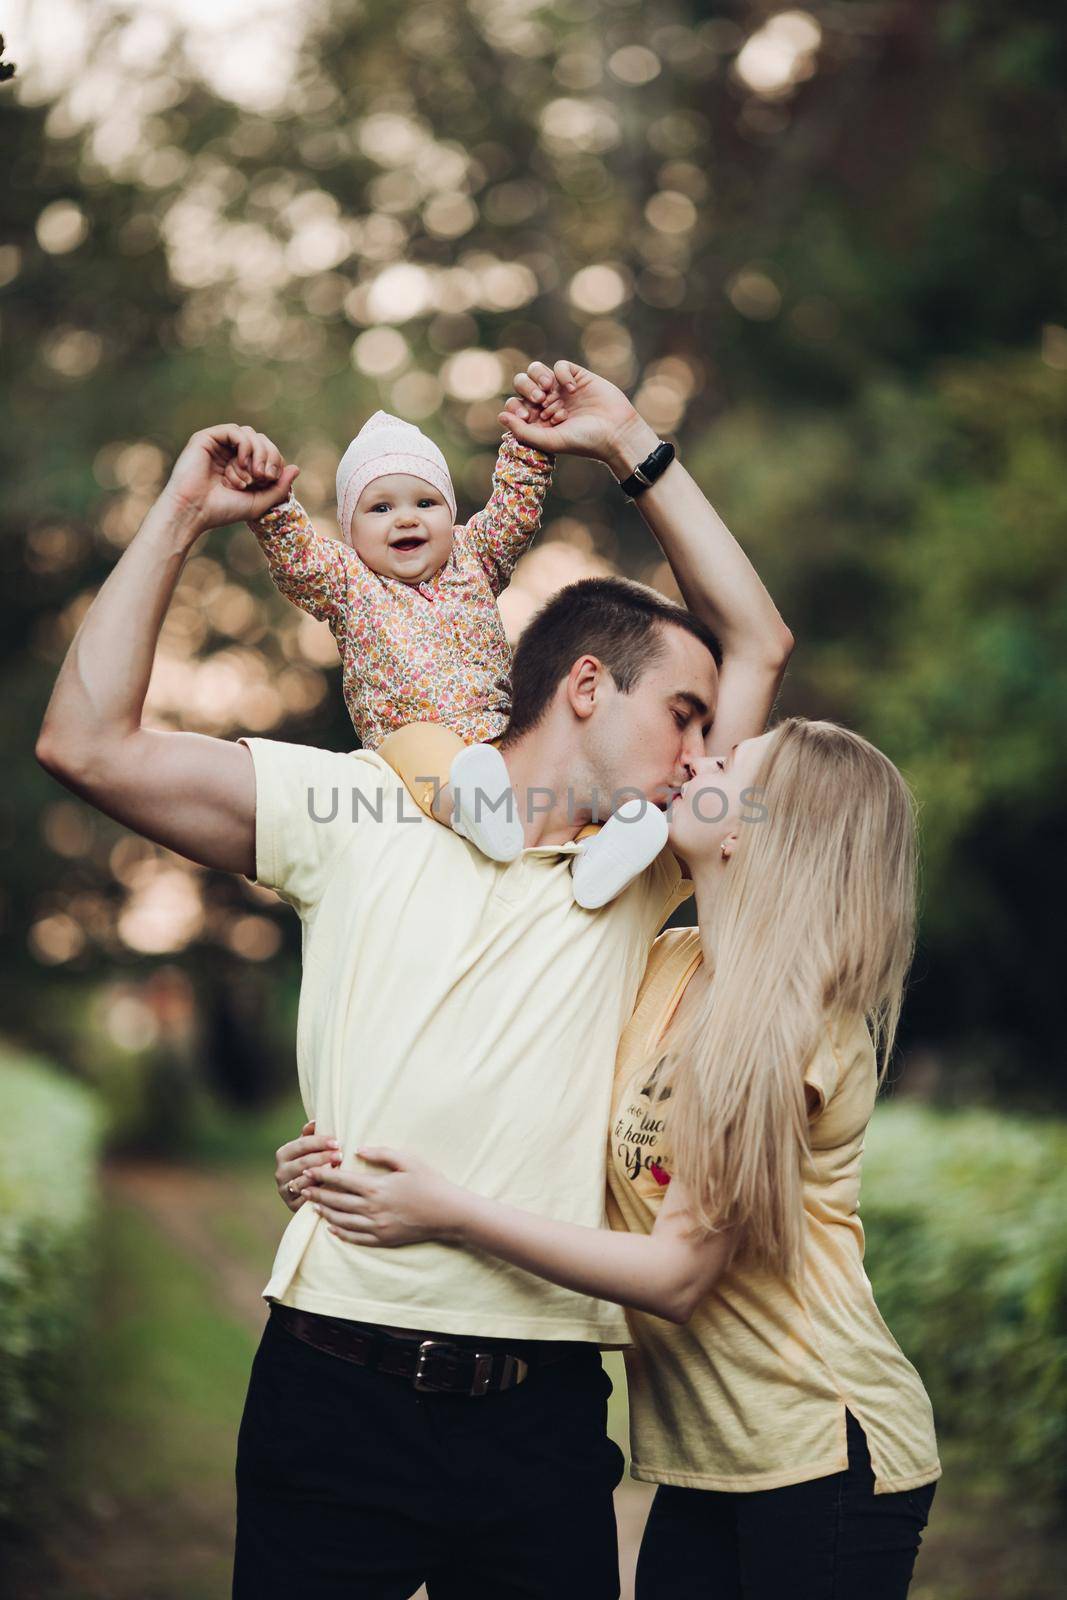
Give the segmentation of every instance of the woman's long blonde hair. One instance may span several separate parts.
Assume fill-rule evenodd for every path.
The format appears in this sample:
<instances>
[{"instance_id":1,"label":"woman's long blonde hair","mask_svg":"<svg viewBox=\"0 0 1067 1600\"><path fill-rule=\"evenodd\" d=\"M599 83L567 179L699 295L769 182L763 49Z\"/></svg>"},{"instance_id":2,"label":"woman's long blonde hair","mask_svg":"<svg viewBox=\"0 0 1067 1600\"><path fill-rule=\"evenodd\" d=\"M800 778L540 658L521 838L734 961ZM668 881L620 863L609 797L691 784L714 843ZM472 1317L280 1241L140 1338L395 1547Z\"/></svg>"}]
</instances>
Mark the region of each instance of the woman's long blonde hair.
<instances>
[{"instance_id":1,"label":"woman's long blonde hair","mask_svg":"<svg viewBox=\"0 0 1067 1600\"><path fill-rule=\"evenodd\" d=\"M757 781L767 820L739 825L737 846L712 907L701 907L703 944L712 954L708 1000L666 1036L658 1083L670 1086L669 1129L675 1172L691 1193L695 1221L705 1231L734 1230L735 1254L789 1277L800 1275L804 1232L802 1182L809 1144L803 1073L829 1026L865 1017L883 1076L893 1046L914 940L916 877L915 820L911 794L895 766L865 739L831 723L790 718L776 728Z\"/></svg>"}]
</instances>

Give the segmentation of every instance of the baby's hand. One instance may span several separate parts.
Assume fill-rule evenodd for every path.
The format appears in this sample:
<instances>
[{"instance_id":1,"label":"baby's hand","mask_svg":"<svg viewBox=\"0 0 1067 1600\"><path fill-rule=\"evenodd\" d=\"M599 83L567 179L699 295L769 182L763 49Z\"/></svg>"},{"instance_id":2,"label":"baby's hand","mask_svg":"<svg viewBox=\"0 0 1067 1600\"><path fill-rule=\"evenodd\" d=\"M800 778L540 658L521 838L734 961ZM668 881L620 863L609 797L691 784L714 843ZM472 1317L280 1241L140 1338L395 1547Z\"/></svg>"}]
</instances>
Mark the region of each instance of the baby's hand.
<instances>
[{"instance_id":1,"label":"baby's hand","mask_svg":"<svg viewBox=\"0 0 1067 1600\"><path fill-rule=\"evenodd\" d=\"M265 488L276 482L279 472L270 467L266 468L261 474L250 473L238 466L235 459L227 464L224 475L226 482L232 487L239 490Z\"/></svg>"},{"instance_id":2,"label":"baby's hand","mask_svg":"<svg viewBox=\"0 0 1067 1600\"><path fill-rule=\"evenodd\" d=\"M271 487L278 479L285 466L285 460L280 451L265 434L255 434L254 441L245 439L225 467L224 476L230 487L239 490L261 490Z\"/></svg>"},{"instance_id":3,"label":"baby's hand","mask_svg":"<svg viewBox=\"0 0 1067 1600\"><path fill-rule=\"evenodd\" d=\"M565 420L567 415L567 398L575 392L580 369L569 361L559 360L552 369L542 362L531 362L526 372L515 374L513 387L524 403L515 411L525 421L553 426Z\"/></svg>"}]
</instances>

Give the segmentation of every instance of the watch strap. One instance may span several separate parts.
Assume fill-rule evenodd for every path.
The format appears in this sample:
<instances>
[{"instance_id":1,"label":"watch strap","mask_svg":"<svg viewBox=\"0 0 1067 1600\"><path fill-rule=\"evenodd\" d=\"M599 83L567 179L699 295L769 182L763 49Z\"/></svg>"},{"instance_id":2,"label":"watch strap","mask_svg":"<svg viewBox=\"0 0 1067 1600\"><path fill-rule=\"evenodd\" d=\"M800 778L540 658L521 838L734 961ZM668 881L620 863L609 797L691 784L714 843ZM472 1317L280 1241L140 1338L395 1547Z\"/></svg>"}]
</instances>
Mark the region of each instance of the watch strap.
<instances>
[{"instance_id":1,"label":"watch strap","mask_svg":"<svg viewBox=\"0 0 1067 1600\"><path fill-rule=\"evenodd\" d=\"M660 441L654 450L640 463L626 479L620 481L620 488L628 498L635 499L655 482L663 473L675 458L676 454L674 445L665 441Z\"/></svg>"}]
</instances>

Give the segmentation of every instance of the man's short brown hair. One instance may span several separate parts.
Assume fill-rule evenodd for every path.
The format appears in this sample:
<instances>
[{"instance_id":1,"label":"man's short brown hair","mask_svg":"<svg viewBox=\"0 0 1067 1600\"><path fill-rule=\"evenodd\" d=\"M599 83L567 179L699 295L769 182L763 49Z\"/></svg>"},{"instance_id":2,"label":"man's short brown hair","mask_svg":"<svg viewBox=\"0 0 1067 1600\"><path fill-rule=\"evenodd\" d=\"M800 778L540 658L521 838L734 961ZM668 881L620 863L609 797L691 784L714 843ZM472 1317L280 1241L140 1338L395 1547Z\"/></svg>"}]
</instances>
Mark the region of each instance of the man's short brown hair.
<instances>
[{"instance_id":1,"label":"man's short brown hair","mask_svg":"<svg viewBox=\"0 0 1067 1600\"><path fill-rule=\"evenodd\" d=\"M621 693L631 694L640 677L664 655L663 627L680 627L704 644L719 667L722 660L721 646L713 631L691 613L646 586L623 578L587 578L564 587L537 612L523 631L515 651L512 672L512 713L502 742L513 742L539 723L546 714L558 686L580 655L591 654L604 664Z\"/></svg>"}]
</instances>

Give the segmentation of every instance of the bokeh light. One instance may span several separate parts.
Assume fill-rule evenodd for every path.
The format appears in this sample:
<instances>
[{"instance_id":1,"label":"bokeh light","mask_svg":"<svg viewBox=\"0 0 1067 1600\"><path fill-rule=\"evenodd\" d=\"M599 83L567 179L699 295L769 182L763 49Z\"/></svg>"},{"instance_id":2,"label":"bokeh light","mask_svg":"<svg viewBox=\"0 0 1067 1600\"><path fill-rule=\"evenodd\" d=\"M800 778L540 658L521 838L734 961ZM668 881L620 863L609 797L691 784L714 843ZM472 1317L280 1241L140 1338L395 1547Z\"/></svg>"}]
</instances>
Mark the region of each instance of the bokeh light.
<instances>
[{"instance_id":1,"label":"bokeh light","mask_svg":"<svg viewBox=\"0 0 1067 1600\"><path fill-rule=\"evenodd\" d=\"M775 14L747 40L736 59L735 72L747 87L765 98L776 98L791 93L796 84L811 76L815 70L815 57L823 35L820 25L809 12L790 10Z\"/></svg>"},{"instance_id":2,"label":"bokeh light","mask_svg":"<svg viewBox=\"0 0 1067 1600\"><path fill-rule=\"evenodd\" d=\"M627 297L627 282L623 271L617 266L602 263L584 267L572 278L568 291L572 303L581 311L600 316L616 310Z\"/></svg>"},{"instance_id":3,"label":"bokeh light","mask_svg":"<svg viewBox=\"0 0 1067 1600\"><path fill-rule=\"evenodd\" d=\"M46 206L38 216L35 229L38 242L45 251L53 255L67 254L83 243L89 232L89 219L77 204L68 200L58 200Z\"/></svg>"}]
</instances>

